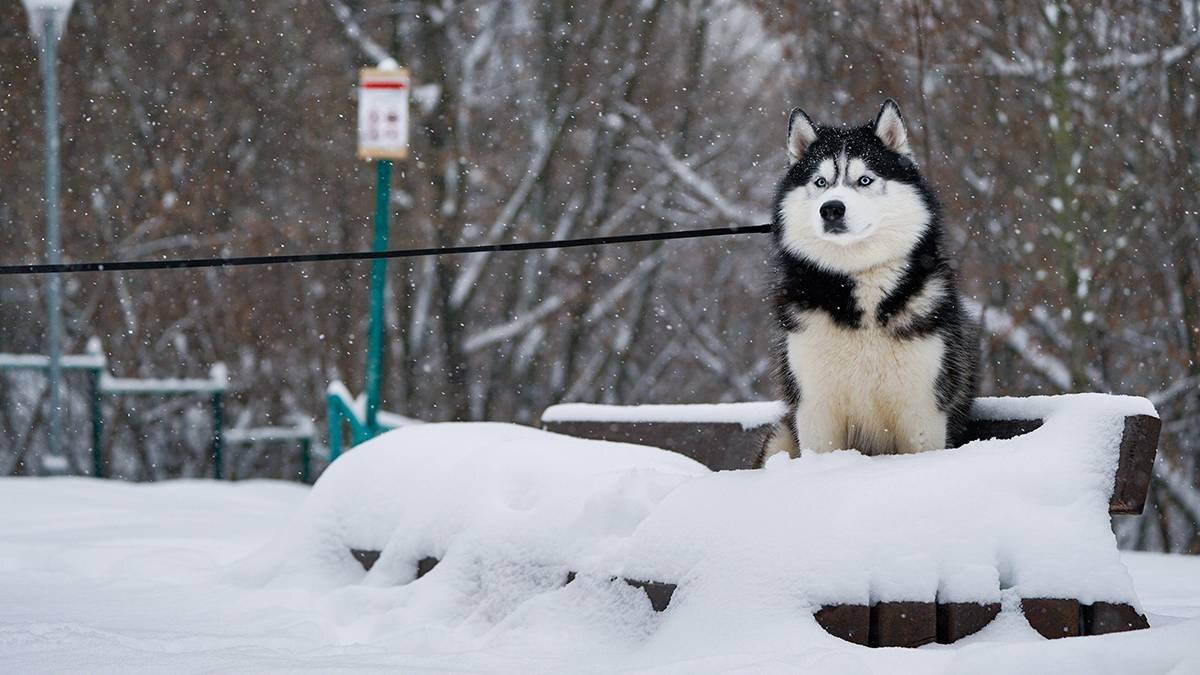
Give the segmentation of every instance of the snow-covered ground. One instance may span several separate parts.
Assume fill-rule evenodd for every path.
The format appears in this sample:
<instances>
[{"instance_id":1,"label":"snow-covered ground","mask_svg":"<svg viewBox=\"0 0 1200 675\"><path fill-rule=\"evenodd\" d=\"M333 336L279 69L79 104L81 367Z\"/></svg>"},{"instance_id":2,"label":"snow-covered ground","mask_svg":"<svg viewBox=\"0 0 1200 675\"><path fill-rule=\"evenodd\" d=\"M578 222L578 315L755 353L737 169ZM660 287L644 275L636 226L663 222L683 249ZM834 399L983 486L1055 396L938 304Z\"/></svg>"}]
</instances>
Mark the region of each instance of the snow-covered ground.
<instances>
[{"instance_id":1,"label":"snow-covered ground","mask_svg":"<svg viewBox=\"0 0 1200 675\"><path fill-rule=\"evenodd\" d=\"M532 638L524 628L541 625L558 606L533 600L509 611L510 618L450 629L439 624L421 628L403 620L402 588L354 584L335 590L266 585L246 580L242 561L272 540L299 510L309 490L296 485L270 482L225 483L193 481L138 485L67 478L63 479L0 479L0 672L199 672L327 670L405 670L518 672L644 670L675 672L836 672L859 673L1019 672L1200 673L1200 558L1134 553L1123 556L1153 627L1150 631L1048 642L1012 631L996 631L999 641L971 640L964 646L869 650L836 641L800 648L777 636L752 649L688 648L685 636L622 635L619 626L603 637L585 631L589 621L563 622L555 633ZM607 607L576 596L564 604L595 619ZM607 610L623 608L626 598L611 597ZM747 626L749 632L773 633L770 626Z\"/></svg>"}]
</instances>

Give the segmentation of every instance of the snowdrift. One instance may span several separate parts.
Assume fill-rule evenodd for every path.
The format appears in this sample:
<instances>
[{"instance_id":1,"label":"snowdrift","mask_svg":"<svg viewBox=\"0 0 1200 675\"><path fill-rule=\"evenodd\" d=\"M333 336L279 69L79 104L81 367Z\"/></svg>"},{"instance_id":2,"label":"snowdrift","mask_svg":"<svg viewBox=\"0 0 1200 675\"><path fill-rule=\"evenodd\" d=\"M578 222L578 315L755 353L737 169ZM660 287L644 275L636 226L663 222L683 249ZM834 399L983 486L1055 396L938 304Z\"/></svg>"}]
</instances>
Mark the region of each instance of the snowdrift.
<instances>
[{"instance_id":1,"label":"snowdrift","mask_svg":"<svg viewBox=\"0 0 1200 675\"><path fill-rule=\"evenodd\" d=\"M1015 401L995 400L978 413L1007 418L1018 406L1042 419L1041 427L1021 436L912 456L866 457L852 451L771 460L762 471L713 471L679 454L637 445L581 439L519 426L490 423L434 424L398 429L357 447L334 463L320 479L287 534L265 554L273 583L331 587L361 584L404 588L403 621L480 630L510 621L599 626L621 641L728 642L756 626L786 627L789 639L820 644L833 639L817 626L862 644L919 644L936 639L935 627L957 639L990 623L1028 628L1020 609L1036 625L1074 607L1077 633L1127 629L1144 623L1129 575L1119 559L1108 516L1125 416L1156 414L1145 398L1075 395ZM955 608L984 608L971 618Z\"/></svg>"}]
</instances>

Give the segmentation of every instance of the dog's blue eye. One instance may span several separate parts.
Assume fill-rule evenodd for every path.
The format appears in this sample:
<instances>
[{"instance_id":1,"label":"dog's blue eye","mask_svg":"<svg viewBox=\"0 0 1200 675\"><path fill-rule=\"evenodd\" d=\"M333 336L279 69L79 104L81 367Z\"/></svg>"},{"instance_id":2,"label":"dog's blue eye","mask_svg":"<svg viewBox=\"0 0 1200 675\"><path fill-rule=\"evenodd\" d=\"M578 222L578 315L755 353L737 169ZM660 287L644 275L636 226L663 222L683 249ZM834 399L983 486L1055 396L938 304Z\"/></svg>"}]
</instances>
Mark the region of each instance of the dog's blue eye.
<instances>
[{"instance_id":1,"label":"dog's blue eye","mask_svg":"<svg viewBox=\"0 0 1200 675\"><path fill-rule=\"evenodd\" d=\"M814 185L819 188L824 188L827 184L827 180L823 177L819 177L814 181Z\"/></svg>"},{"instance_id":2,"label":"dog's blue eye","mask_svg":"<svg viewBox=\"0 0 1200 675\"><path fill-rule=\"evenodd\" d=\"M866 175L862 175L858 180L858 184L862 186L869 186L873 182L872 178Z\"/></svg>"}]
</instances>

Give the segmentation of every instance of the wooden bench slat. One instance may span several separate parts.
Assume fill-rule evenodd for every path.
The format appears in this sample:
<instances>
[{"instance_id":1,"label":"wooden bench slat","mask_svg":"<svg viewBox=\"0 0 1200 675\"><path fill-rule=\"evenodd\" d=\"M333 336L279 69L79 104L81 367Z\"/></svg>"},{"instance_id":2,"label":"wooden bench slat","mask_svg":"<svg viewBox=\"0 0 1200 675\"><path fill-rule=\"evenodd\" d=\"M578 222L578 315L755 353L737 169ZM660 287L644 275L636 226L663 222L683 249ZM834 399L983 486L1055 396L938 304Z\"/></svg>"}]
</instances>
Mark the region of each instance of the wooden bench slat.
<instances>
[{"instance_id":1,"label":"wooden bench slat","mask_svg":"<svg viewBox=\"0 0 1200 675\"><path fill-rule=\"evenodd\" d=\"M364 549L355 549L351 548L350 551L352 555L361 565L365 571L370 571L380 557L381 551Z\"/></svg>"},{"instance_id":2,"label":"wooden bench slat","mask_svg":"<svg viewBox=\"0 0 1200 675\"><path fill-rule=\"evenodd\" d=\"M636 580L625 578L625 583L633 587L641 589L649 599L653 608L657 612L662 612L666 610L670 603L677 588L676 584L661 582Z\"/></svg>"},{"instance_id":3,"label":"wooden bench slat","mask_svg":"<svg viewBox=\"0 0 1200 675\"><path fill-rule=\"evenodd\" d=\"M828 633L846 641L864 646L869 646L871 615L870 607L866 605L831 605L820 608L814 615L815 620Z\"/></svg>"},{"instance_id":4,"label":"wooden bench slat","mask_svg":"<svg viewBox=\"0 0 1200 675\"><path fill-rule=\"evenodd\" d=\"M1098 602L1084 607L1084 632L1088 635L1097 635L1149 628L1149 624L1145 616L1139 613L1131 605L1103 602Z\"/></svg>"},{"instance_id":5,"label":"wooden bench slat","mask_svg":"<svg viewBox=\"0 0 1200 675\"><path fill-rule=\"evenodd\" d=\"M1065 637L1076 637L1083 634L1082 610L1079 602L1075 600L1054 598L1028 598L1021 601L1022 611L1033 629L1048 639L1055 639Z\"/></svg>"},{"instance_id":6,"label":"wooden bench slat","mask_svg":"<svg viewBox=\"0 0 1200 675\"><path fill-rule=\"evenodd\" d=\"M871 607L870 632L869 642L871 647L916 647L935 642L937 638L937 616L935 603L929 602L902 602L879 602Z\"/></svg>"},{"instance_id":7,"label":"wooden bench slat","mask_svg":"<svg viewBox=\"0 0 1200 675\"><path fill-rule=\"evenodd\" d=\"M1114 489L1110 502L1110 514L1140 515L1144 508L1153 471L1153 467L1161 429L1161 422L1159 418L1148 415L1126 416L1120 448L1119 460Z\"/></svg>"},{"instance_id":8,"label":"wooden bench slat","mask_svg":"<svg viewBox=\"0 0 1200 675\"><path fill-rule=\"evenodd\" d=\"M427 556L419 560L417 564L417 569L416 578L421 578L433 570L439 562L439 558Z\"/></svg>"},{"instance_id":9,"label":"wooden bench slat","mask_svg":"<svg viewBox=\"0 0 1200 675\"><path fill-rule=\"evenodd\" d=\"M986 603L954 602L952 603L938 603L937 608L937 641L941 644L951 644L962 638L966 637L981 630L997 617L1002 607L999 603Z\"/></svg>"}]
</instances>

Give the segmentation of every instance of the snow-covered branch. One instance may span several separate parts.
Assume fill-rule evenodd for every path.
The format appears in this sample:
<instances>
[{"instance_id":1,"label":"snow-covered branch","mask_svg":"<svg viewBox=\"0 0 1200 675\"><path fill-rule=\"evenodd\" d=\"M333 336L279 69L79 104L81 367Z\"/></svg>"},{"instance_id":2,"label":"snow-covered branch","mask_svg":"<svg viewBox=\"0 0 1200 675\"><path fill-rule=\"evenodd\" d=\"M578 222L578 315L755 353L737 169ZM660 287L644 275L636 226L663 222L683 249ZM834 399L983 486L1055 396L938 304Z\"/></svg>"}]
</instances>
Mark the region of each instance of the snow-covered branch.
<instances>
[{"instance_id":1,"label":"snow-covered branch","mask_svg":"<svg viewBox=\"0 0 1200 675\"><path fill-rule=\"evenodd\" d=\"M330 0L330 5L335 16L341 24L345 35L357 46L360 51L374 63L380 64L394 60L385 49L366 34L360 24L354 19L352 10L343 0Z\"/></svg>"},{"instance_id":2,"label":"snow-covered branch","mask_svg":"<svg viewBox=\"0 0 1200 675\"><path fill-rule=\"evenodd\" d=\"M1158 66L1170 66L1188 57L1200 47L1200 32L1196 32L1175 45L1145 52L1126 52L1116 51L1099 58L1085 61L1068 58L1057 73L1053 64L1022 54L1016 60L991 51L986 53L982 62L966 66L965 69L990 75L1031 78L1041 81L1049 80L1057 75L1072 77L1090 73L1114 70L1128 70ZM945 65L941 68L956 69L953 65Z\"/></svg>"},{"instance_id":3,"label":"snow-covered branch","mask_svg":"<svg viewBox=\"0 0 1200 675\"><path fill-rule=\"evenodd\" d=\"M646 115L636 106L624 105L622 111L626 117L637 125L642 138L665 168L675 176L681 183L715 209L722 218L733 223L745 225L758 225L768 219L763 216L752 216L747 209L737 207L711 182L697 173L688 163L676 156L651 123Z\"/></svg>"},{"instance_id":4,"label":"snow-covered branch","mask_svg":"<svg viewBox=\"0 0 1200 675\"><path fill-rule=\"evenodd\" d=\"M632 290L649 273L662 262L662 253L657 251L642 260L633 270L604 294L597 303L593 305L585 315L584 320L589 323L598 320L611 310L613 305Z\"/></svg>"},{"instance_id":5,"label":"snow-covered branch","mask_svg":"<svg viewBox=\"0 0 1200 675\"><path fill-rule=\"evenodd\" d=\"M1011 315L999 308L990 306L984 307L973 301L967 300L966 304L970 310L980 316L983 328L1001 337L1006 345L1048 380L1065 392L1073 385L1070 370L1063 361L1042 351L1034 342L1027 329L1017 324Z\"/></svg>"},{"instance_id":6,"label":"snow-covered branch","mask_svg":"<svg viewBox=\"0 0 1200 675\"><path fill-rule=\"evenodd\" d=\"M1154 464L1154 477L1166 491L1188 514L1195 522L1200 523L1200 493L1188 478L1179 470L1161 458Z\"/></svg>"},{"instance_id":7,"label":"snow-covered branch","mask_svg":"<svg viewBox=\"0 0 1200 675\"><path fill-rule=\"evenodd\" d=\"M545 171L563 128L567 116L565 107L553 121L552 128L541 127L536 135L536 147L521 180L511 194L485 236L485 243L497 243L512 226L517 216L524 207L534 187ZM480 253L471 257L455 281L450 297L451 304L456 308L463 306L468 299L491 258L490 253Z\"/></svg>"},{"instance_id":8,"label":"snow-covered branch","mask_svg":"<svg viewBox=\"0 0 1200 675\"><path fill-rule=\"evenodd\" d=\"M547 299L529 311L505 323L493 326L466 339L463 348L466 353L471 353L491 345L511 339L523 333L542 319L558 311L564 304L563 297L555 295Z\"/></svg>"},{"instance_id":9,"label":"snow-covered branch","mask_svg":"<svg viewBox=\"0 0 1200 675\"><path fill-rule=\"evenodd\" d=\"M1177 380L1167 387L1159 391L1148 394L1147 396L1156 407L1169 403L1177 398L1185 395L1189 392L1194 392L1200 385L1200 376L1183 377Z\"/></svg>"}]
</instances>

